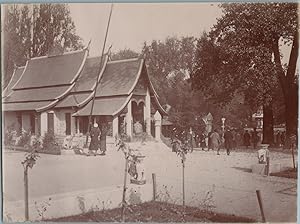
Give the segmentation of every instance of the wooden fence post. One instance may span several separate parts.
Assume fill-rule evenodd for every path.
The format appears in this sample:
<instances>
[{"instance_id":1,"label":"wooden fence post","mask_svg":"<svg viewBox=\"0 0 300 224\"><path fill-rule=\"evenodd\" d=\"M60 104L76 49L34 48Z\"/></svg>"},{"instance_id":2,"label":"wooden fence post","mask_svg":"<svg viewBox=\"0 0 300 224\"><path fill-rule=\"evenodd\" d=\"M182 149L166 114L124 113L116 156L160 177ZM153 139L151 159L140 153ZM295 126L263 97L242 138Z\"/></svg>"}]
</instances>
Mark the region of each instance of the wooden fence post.
<instances>
[{"instance_id":1,"label":"wooden fence post","mask_svg":"<svg viewBox=\"0 0 300 224\"><path fill-rule=\"evenodd\" d=\"M263 207L262 200L260 192L260 190L256 190L257 197L259 204L261 214L262 218L262 220L265 224L266 221L264 212Z\"/></svg>"},{"instance_id":2,"label":"wooden fence post","mask_svg":"<svg viewBox=\"0 0 300 224\"><path fill-rule=\"evenodd\" d=\"M156 174L154 173L152 173L152 177L153 187L153 201L155 201L156 200L157 192L156 178Z\"/></svg>"},{"instance_id":3,"label":"wooden fence post","mask_svg":"<svg viewBox=\"0 0 300 224\"><path fill-rule=\"evenodd\" d=\"M126 198L127 182L128 165L128 159L126 153L125 156L125 164L124 181L123 187L122 202L122 211L121 216L122 222L125 222L125 214Z\"/></svg>"}]
</instances>

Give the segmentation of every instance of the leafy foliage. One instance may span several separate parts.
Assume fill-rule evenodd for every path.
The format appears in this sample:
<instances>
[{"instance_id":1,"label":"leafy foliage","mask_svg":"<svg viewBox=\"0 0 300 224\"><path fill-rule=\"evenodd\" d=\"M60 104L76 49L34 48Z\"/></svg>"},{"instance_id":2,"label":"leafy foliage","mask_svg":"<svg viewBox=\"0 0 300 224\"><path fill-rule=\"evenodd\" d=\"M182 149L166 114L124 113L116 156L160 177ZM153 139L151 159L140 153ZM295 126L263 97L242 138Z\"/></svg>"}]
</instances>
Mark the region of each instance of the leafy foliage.
<instances>
[{"instance_id":1,"label":"leafy foliage","mask_svg":"<svg viewBox=\"0 0 300 224\"><path fill-rule=\"evenodd\" d=\"M26 171L29 168L27 167L32 168L34 166L37 160L40 156L38 154L35 150L32 150L32 151L26 154L25 156L26 156L24 161L21 162L21 163L23 166Z\"/></svg>"},{"instance_id":2,"label":"leafy foliage","mask_svg":"<svg viewBox=\"0 0 300 224\"><path fill-rule=\"evenodd\" d=\"M139 56L140 55L136 52L130 49L125 49L123 50L119 50L118 52L114 53L112 53L111 58L111 60L121 60L135 58Z\"/></svg>"},{"instance_id":3,"label":"leafy foliage","mask_svg":"<svg viewBox=\"0 0 300 224\"><path fill-rule=\"evenodd\" d=\"M14 130L14 126L12 126L8 127L5 131L4 136L4 144L7 145L12 145L14 142L14 136L18 135L16 134L18 133Z\"/></svg>"},{"instance_id":4,"label":"leafy foliage","mask_svg":"<svg viewBox=\"0 0 300 224\"><path fill-rule=\"evenodd\" d=\"M31 136L30 132L24 131L23 131L21 136L20 137L17 145L20 146L25 146L23 147L28 146L30 145Z\"/></svg>"},{"instance_id":5,"label":"leafy foliage","mask_svg":"<svg viewBox=\"0 0 300 224\"><path fill-rule=\"evenodd\" d=\"M10 78L15 65L19 66L24 65L27 59L34 57L46 55L48 53L54 48L59 48L64 51L82 48L81 38L76 33L74 22L72 20L67 4L49 4L12 4L4 6L4 30L3 34L4 58L4 84L6 84Z\"/></svg>"},{"instance_id":6,"label":"leafy foliage","mask_svg":"<svg viewBox=\"0 0 300 224\"><path fill-rule=\"evenodd\" d=\"M55 136L53 132L46 132L44 136L42 146L43 150L59 150L59 147Z\"/></svg>"},{"instance_id":7,"label":"leafy foliage","mask_svg":"<svg viewBox=\"0 0 300 224\"><path fill-rule=\"evenodd\" d=\"M293 130L291 118L296 125L298 95L296 93L298 88L296 74L296 63L298 55L298 7L296 3L233 3L231 4L222 4L224 15L219 19L217 23L208 35L204 34L197 44L196 61L192 77L193 87L201 90L208 95L216 102L225 104L230 101L238 91L243 94L247 103L254 108L260 105L271 106L282 90L286 106L286 113L287 133ZM279 47L282 42L288 45L293 45L288 65L283 65L281 61L282 57L280 53Z\"/></svg>"}]
</instances>

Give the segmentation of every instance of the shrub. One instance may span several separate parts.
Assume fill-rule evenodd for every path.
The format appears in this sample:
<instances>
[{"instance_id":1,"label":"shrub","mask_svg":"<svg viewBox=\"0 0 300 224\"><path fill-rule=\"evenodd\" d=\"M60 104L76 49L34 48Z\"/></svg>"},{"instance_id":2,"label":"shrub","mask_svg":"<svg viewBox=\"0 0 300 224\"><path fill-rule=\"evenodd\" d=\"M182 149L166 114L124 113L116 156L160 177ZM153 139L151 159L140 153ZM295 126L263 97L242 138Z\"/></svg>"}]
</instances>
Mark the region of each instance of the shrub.
<instances>
[{"instance_id":1,"label":"shrub","mask_svg":"<svg viewBox=\"0 0 300 224\"><path fill-rule=\"evenodd\" d=\"M14 135L15 137L17 133L12 127L8 127L5 131L4 136L4 144L7 145L13 145L14 141Z\"/></svg>"},{"instance_id":2,"label":"shrub","mask_svg":"<svg viewBox=\"0 0 300 224\"><path fill-rule=\"evenodd\" d=\"M24 131L23 131L21 136L20 137L17 145L19 146L23 146L23 147L31 145L30 144L31 136L30 132Z\"/></svg>"},{"instance_id":3,"label":"shrub","mask_svg":"<svg viewBox=\"0 0 300 224\"><path fill-rule=\"evenodd\" d=\"M60 150L57 142L54 133L50 132L46 132L44 137L43 140L42 146L43 150L50 150L48 151L57 150L59 151Z\"/></svg>"}]
</instances>

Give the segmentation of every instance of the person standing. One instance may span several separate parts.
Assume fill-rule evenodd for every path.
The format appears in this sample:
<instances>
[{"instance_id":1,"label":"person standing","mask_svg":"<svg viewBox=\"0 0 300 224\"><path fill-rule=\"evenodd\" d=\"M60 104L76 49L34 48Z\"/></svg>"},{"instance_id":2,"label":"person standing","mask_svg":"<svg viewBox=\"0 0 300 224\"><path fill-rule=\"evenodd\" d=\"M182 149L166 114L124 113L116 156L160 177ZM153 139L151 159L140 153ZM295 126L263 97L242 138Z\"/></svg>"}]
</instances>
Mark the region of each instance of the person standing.
<instances>
[{"instance_id":1,"label":"person standing","mask_svg":"<svg viewBox=\"0 0 300 224\"><path fill-rule=\"evenodd\" d=\"M187 134L187 140L191 150L192 153L195 146L194 133L191 127L190 126L189 132Z\"/></svg>"},{"instance_id":2,"label":"person standing","mask_svg":"<svg viewBox=\"0 0 300 224\"><path fill-rule=\"evenodd\" d=\"M243 137L244 137L243 141L244 139L244 144L246 147L247 149L250 145L250 135L248 131L247 129L246 132L245 132Z\"/></svg>"},{"instance_id":3,"label":"person standing","mask_svg":"<svg viewBox=\"0 0 300 224\"><path fill-rule=\"evenodd\" d=\"M221 140L219 133L218 134L217 129L215 129L210 136L210 139L211 147L213 150L217 150L217 155L221 155L219 153L220 148Z\"/></svg>"},{"instance_id":4,"label":"person standing","mask_svg":"<svg viewBox=\"0 0 300 224\"><path fill-rule=\"evenodd\" d=\"M88 156L89 155L93 154L96 155L99 145L99 139L98 139L100 134L100 130L97 123L94 123L93 127L91 129L90 135L91 139L89 147L89 152Z\"/></svg>"},{"instance_id":5,"label":"person standing","mask_svg":"<svg viewBox=\"0 0 300 224\"><path fill-rule=\"evenodd\" d=\"M254 149L256 149L257 145L259 141L259 137L257 132L255 127L254 130L252 134L252 138L253 144Z\"/></svg>"},{"instance_id":6,"label":"person standing","mask_svg":"<svg viewBox=\"0 0 300 224\"><path fill-rule=\"evenodd\" d=\"M232 129L231 133L232 133L233 138L232 141L233 139L232 144L232 149L235 150L237 146L237 133L235 129Z\"/></svg>"},{"instance_id":7,"label":"person standing","mask_svg":"<svg viewBox=\"0 0 300 224\"><path fill-rule=\"evenodd\" d=\"M102 123L101 126L100 144L101 155L105 155L106 151L106 138L107 132L108 130L107 125L106 123Z\"/></svg>"},{"instance_id":8,"label":"person standing","mask_svg":"<svg viewBox=\"0 0 300 224\"><path fill-rule=\"evenodd\" d=\"M227 130L224 134L224 138L225 142L224 143L227 154L228 155L230 155L230 150L232 149L233 145L233 135L229 129L227 129Z\"/></svg>"},{"instance_id":9,"label":"person standing","mask_svg":"<svg viewBox=\"0 0 300 224\"><path fill-rule=\"evenodd\" d=\"M276 137L276 142L278 147L281 147L281 135L280 131L278 131Z\"/></svg>"},{"instance_id":10,"label":"person standing","mask_svg":"<svg viewBox=\"0 0 300 224\"><path fill-rule=\"evenodd\" d=\"M281 143L284 149L285 145L285 134L284 130L281 134L280 139L281 137Z\"/></svg>"}]
</instances>

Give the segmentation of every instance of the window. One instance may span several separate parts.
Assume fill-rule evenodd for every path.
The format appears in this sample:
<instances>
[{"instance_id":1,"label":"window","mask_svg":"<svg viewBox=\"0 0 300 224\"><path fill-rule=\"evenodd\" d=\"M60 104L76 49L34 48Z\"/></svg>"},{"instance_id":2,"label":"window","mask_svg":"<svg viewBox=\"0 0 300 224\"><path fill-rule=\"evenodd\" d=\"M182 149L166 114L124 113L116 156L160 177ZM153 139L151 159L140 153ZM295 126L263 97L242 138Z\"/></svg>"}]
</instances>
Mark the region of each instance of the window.
<instances>
[{"instance_id":1,"label":"window","mask_svg":"<svg viewBox=\"0 0 300 224\"><path fill-rule=\"evenodd\" d=\"M52 113L48 113L47 116L48 128L47 132L48 130L48 133L54 133L54 114Z\"/></svg>"},{"instance_id":2,"label":"window","mask_svg":"<svg viewBox=\"0 0 300 224\"><path fill-rule=\"evenodd\" d=\"M80 133L86 134L87 133L88 125L88 117L86 116L84 117L78 117L79 121L79 129Z\"/></svg>"},{"instance_id":3,"label":"window","mask_svg":"<svg viewBox=\"0 0 300 224\"><path fill-rule=\"evenodd\" d=\"M67 135L71 135L71 113L65 113L65 117L66 127L65 134Z\"/></svg>"}]
</instances>

